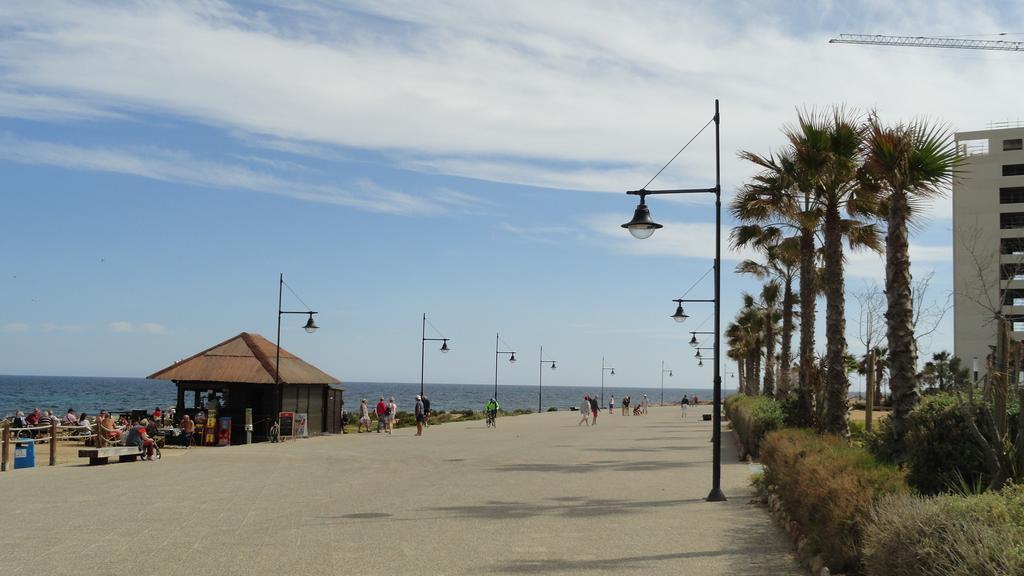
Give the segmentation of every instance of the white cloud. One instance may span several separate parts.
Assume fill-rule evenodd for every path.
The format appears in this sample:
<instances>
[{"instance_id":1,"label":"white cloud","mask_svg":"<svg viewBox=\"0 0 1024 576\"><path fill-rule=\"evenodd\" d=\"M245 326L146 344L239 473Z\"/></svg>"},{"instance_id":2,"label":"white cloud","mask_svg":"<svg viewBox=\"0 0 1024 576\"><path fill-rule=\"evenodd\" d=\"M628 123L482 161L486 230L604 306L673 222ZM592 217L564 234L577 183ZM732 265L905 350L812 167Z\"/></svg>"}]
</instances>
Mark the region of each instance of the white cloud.
<instances>
[{"instance_id":1,"label":"white cloud","mask_svg":"<svg viewBox=\"0 0 1024 576\"><path fill-rule=\"evenodd\" d=\"M661 222L664 227L645 240L635 240L621 225L629 216L622 214L614 215L609 214L594 216L586 220L585 224L589 230L603 239L612 249L630 254L704 259L710 261L714 260L715 234L715 227L714 223L696 222L677 222L669 221ZM724 261L737 261L745 259L760 259L756 252L750 249L732 250L729 245L730 226L722 226L722 257Z\"/></svg>"},{"instance_id":2,"label":"white cloud","mask_svg":"<svg viewBox=\"0 0 1024 576\"><path fill-rule=\"evenodd\" d=\"M7 333L22 333L30 331L31 329L30 325L26 323L16 322L6 323L0 326L0 331Z\"/></svg>"},{"instance_id":3,"label":"white cloud","mask_svg":"<svg viewBox=\"0 0 1024 576\"><path fill-rule=\"evenodd\" d=\"M112 332L119 333L161 334L167 333L166 328L162 325L157 323L145 322L136 324L125 321L117 321L110 323L109 327Z\"/></svg>"},{"instance_id":4,"label":"white cloud","mask_svg":"<svg viewBox=\"0 0 1024 576\"><path fill-rule=\"evenodd\" d=\"M60 332L72 334L80 333L84 331L85 327L81 325L70 324L44 323L39 326L39 330L44 333L55 332Z\"/></svg>"},{"instance_id":5,"label":"white cloud","mask_svg":"<svg viewBox=\"0 0 1024 576\"><path fill-rule=\"evenodd\" d=\"M306 201L348 206L367 211L398 214L436 214L445 212L456 200L465 203L468 199L441 195L436 202L381 187L366 179L356 179L346 189L286 179L239 164L226 164L196 158L187 151L136 147L130 150L108 147L83 147L21 138L11 133L0 133L0 158L20 163L126 174L162 181L181 182L200 186L247 190L290 197Z\"/></svg>"},{"instance_id":6,"label":"white cloud","mask_svg":"<svg viewBox=\"0 0 1024 576\"><path fill-rule=\"evenodd\" d=\"M865 110L878 105L883 118L938 117L966 130L1018 115L1016 55L829 45L827 37L848 22L883 32L914 21L916 29L995 30L1018 15L1013 5L990 9L957 2L860 3L853 6L825 1L796 5L782 1L740 11L730 5L649 1L641 11L629 4L584 2L354 1L342 6L321 2L283 3L279 10L254 10L211 2L85 4L26 0L7 2L0 10L0 22L9 22L0 35L0 75L9 109L27 117L93 117L104 114L166 113L267 141L269 148L289 143L297 149L348 148L376 151L402 165L496 180L565 188L617 190L641 183L712 115L712 98L722 98L723 175L727 189L743 181L752 169L733 156L738 148L764 152L783 143L778 127L794 118L793 106L845 103ZM710 132L679 159L658 183L676 187L680 173L699 180L713 177ZM989 96L984 107L962 93L964 85Z\"/></svg>"}]
</instances>

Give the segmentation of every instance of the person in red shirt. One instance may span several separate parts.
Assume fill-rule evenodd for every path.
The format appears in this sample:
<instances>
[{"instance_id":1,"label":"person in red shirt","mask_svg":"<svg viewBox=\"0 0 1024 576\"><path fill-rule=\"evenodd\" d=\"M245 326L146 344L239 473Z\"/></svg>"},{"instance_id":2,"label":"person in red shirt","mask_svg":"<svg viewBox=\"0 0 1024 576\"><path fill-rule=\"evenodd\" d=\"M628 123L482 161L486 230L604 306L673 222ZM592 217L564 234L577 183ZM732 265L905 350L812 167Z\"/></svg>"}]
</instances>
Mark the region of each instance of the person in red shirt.
<instances>
[{"instance_id":1,"label":"person in red shirt","mask_svg":"<svg viewBox=\"0 0 1024 576\"><path fill-rule=\"evenodd\" d=\"M388 407L383 396L381 396L379 401L376 406L377 422L378 420L377 432L379 433L386 427Z\"/></svg>"},{"instance_id":2,"label":"person in red shirt","mask_svg":"<svg viewBox=\"0 0 1024 576\"><path fill-rule=\"evenodd\" d=\"M154 421L158 422L158 423L162 421L162 412L160 408L156 407L153 413L153 417Z\"/></svg>"}]
</instances>

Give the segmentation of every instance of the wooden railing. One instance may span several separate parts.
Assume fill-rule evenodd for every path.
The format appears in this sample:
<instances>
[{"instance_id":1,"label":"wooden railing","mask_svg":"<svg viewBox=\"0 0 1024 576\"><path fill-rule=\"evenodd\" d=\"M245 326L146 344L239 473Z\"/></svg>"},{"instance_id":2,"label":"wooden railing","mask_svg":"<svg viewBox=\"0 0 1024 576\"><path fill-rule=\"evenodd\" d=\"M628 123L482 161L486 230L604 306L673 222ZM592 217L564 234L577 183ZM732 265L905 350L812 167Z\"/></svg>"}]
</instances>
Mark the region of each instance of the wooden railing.
<instances>
[{"instance_id":1,"label":"wooden railing","mask_svg":"<svg viewBox=\"0 0 1024 576\"><path fill-rule=\"evenodd\" d=\"M31 442L36 445L43 444L49 444L49 466L56 465L58 443L62 441L77 441L95 439L96 445L102 445L105 439L103 435L98 433L101 428L99 423L88 426L79 426L75 425L63 426L54 420L50 425L15 428L10 421L3 421L0 425L0 472L7 471L12 463L11 454L11 445L20 442ZM33 436L23 438L19 436L27 432Z\"/></svg>"}]
</instances>

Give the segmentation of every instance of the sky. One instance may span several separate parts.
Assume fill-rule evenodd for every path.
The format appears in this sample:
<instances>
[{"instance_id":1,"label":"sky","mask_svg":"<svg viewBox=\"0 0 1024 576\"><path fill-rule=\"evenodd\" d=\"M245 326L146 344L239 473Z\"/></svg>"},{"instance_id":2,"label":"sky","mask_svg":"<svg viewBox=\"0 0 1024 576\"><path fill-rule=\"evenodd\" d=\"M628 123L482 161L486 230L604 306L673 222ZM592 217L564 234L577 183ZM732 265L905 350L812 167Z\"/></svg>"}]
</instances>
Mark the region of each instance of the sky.
<instances>
[{"instance_id":1,"label":"sky","mask_svg":"<svg viewBox=\"0 0 1024 576\"><path fill-rule=\"evenodd\" d=\"M416 382L420 377L421 321L428 314L428 337L450 337L451 353L442 356L431 342L424 361L426 382L492 383L496 333L520 362L500 361L500 384L536 384L540 346L559 369L544 376L549 385L594 385L611 365L615 386L648 386L659 381L663 360L676 387L711 387L711 363L696 367L687 330L712 330L711 306L692 304L685 325L672 323L673 297L710 298L715 225L712 197L649 197L652 214L665 227L648 240L636 241L618 225L630 219L636 200L623 192L642 187L713 115L715 98L720 99L723 194L726 202L756 170L736 156L742 149L764 154L784 147L782 127L795 121L797 110L842 105L895 122L926 118L960 132L1020 119L1020 53L834 45L827 40L841 33L947 36L1017 34L1024 6L997 2L874 1L684 2L349 1L167 2L9 0L0 4L0 247L4 269L0 277L0 374L144 376L246 330L275 339L279 274L285 275L284 308L317 310L318 333L305 334L302 316L284 316L280 345L344 381ZM914 277L935 273L927 298L944 303L952 286L951 201L937 201L911 238ZM714 185L714 137L708 127L649 188L706 187ZM855 292L885 279L880 255L850 254L847 269L850 352L860 354ZM741 292L759 290L758 282L731 273L746 253L723 254L723 328L741 304ZM922 344L921 355L952 348L952 312Z\"/></svg>"}]
</instances>

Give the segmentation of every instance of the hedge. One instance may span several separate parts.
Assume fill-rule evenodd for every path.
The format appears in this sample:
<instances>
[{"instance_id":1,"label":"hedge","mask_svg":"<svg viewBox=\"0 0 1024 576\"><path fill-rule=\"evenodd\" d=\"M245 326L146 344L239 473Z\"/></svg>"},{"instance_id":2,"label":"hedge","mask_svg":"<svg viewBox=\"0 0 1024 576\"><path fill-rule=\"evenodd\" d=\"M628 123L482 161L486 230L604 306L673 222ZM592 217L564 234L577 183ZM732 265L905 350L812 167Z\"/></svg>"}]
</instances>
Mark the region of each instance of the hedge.
<instances>
[{"instance_id":1,"label":"hedge","mask_svg":"<svg viewBox=\"0 0 1024 576\"><path fill-rule=\"evenodd\" d=\"M916 496L884 499L878 503L864 534L864 554L866 573L871 576L978 576L1012 576L1024 574L1024 487L1012 486L1002 491L970 496L946 495L929 498Z\"/></svg>"},{"instance_id":2,"label":"hedge","mask_svg":"<svg viewBox=\"0 0 1024 576\"><path fill-rule=\"evenodd\" d=\"M769 433L760 443L761 460L765 468L765 481L783 501L786 511L801 527L812 549L819 554L833 572L858 574L862 566L861 552L864 528L876 502L886 495L910 493L903 473L893 466L880 463L864 448L849 445L845 439L831 436L820 436L809 430L784 429Z\"/></svg>"},{"instance_id":3,"label":"hedge","mask_svg":"<svg viewBox=\"0 0 1024 576\"><path fill-rule=\"evenodd\" d=\"M770 397L736 394L727 398L725 402L725 411L741 443L744 453L758 458L760 444L767 433L783 427L784 421L784 413L781 404Z\"/></svg>"}]
</instances>

